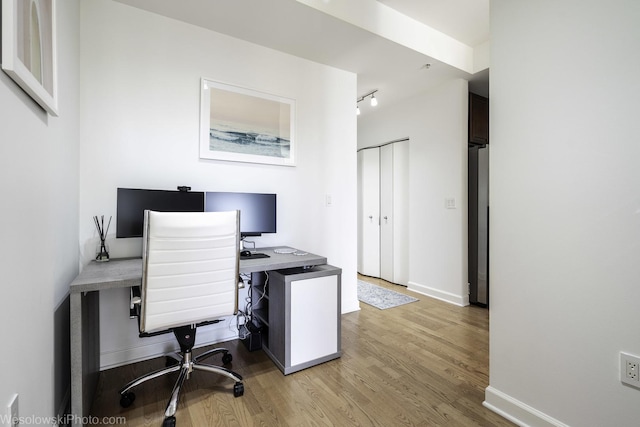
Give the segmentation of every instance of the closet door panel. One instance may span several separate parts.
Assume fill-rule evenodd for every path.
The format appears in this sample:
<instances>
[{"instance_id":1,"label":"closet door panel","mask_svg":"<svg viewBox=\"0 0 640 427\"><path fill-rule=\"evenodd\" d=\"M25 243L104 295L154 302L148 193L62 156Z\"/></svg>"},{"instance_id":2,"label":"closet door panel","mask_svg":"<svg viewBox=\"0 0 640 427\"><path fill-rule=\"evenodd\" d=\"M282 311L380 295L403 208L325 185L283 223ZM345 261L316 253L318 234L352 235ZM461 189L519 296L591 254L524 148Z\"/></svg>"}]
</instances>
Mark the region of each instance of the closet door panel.
<instances>
[{"instance_id":1,"label":"closet door panel","mask_svg":"<svg viewBox=\"0 0 640 427\"><path fill-rule=\"evenodd\" d=\"M393 283L408 285L409 261L409 148L409 140L398 142L393 144L393 244Z\"/></svg>"},{"instance_id":2,"label":"closet door panel","mask_svg":"<svg viewBox=\"0 0 640 427\"><path fill-rule=\"evenodd\" d=\"M393 146L396 144L388 144L380 148L380 277L385 280L393 282L394 248L394 176L393 159L394 155Z\"/></svg>"},{"instance_id":3,"label":"closet door panel","mask_svg":"<svg viewBox=\"0 0 640 427\"><path fill-rule=\"evenodd\" d=\"M359 246L360 262L359 271L361 274L375 277L380 277L380 228L379 224L380 216L380 195L379 191L380 181L380 155L378 149L367 149L359 151L360 169L360 192L361 196L360 207L360 230Z\"/></svg>"}]
</instances>

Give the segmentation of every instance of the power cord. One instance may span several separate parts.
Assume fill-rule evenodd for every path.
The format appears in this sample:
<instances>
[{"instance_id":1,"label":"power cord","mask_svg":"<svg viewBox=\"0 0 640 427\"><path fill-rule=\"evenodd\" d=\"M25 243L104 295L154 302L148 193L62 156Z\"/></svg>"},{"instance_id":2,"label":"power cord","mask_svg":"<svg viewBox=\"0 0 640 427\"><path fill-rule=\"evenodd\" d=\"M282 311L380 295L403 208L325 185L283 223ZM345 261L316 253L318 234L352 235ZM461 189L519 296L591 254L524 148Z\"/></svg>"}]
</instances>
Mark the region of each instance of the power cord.
<instances>
[{"instance_id":1,"label":"power cord","mask_svg":"<svg viewBox=\"0 0 640 427\"><path fill-rule=\"evenodd\" d=\"M247 284L249 285L247 291L247 296L245 299L245 305L244 310L239 310L236 319L236 327L240 339L247 339L251 333L249 328L253 321L253 307L258 306L268 293L269 275L268 271L263 271L266 277L262 291L257 301L253 302L253 297L254 287L250 276L245 274L244 276L247 277ZM255 292L260 292L257 288Z\"/></svg>"}]
</instances>

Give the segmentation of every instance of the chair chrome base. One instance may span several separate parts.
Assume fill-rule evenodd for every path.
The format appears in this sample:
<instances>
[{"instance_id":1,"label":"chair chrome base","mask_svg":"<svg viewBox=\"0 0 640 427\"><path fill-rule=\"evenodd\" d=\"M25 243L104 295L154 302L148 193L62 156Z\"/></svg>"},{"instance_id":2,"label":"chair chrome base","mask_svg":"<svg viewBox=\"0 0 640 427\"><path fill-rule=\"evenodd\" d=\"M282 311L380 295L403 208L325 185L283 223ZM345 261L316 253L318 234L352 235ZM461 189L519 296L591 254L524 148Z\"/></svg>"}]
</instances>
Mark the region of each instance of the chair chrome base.
<instances>
[{"instance_id":1,"label":"chair chrome base","mask_svg":"<svg viewBox=\"0 0 640 427\"><path fill-rule=\"evenodd\" d=\"M125 408L130 406L135 399L135 394L130 390L146 381L179 371L178 377L173 387L170 398L165 410L163 427L175 426L175 415L181 389L185 380L189 378L194 369L219 374L227 377L235 381L234 388L234 397L241 397L244 393L244 387L242 381L242 376L226 368L203 363L204 360L216 354L223 353L223 363L227 364L231 362L232 357L225 348L217 348L210 350L195 357L192 357L191 348L183 348L182 352L168 355L167 359L171 358L179 363L174 365L148 373L130 382L119 391L120 397L120 405Z\"/></svg>"}]
</instances>

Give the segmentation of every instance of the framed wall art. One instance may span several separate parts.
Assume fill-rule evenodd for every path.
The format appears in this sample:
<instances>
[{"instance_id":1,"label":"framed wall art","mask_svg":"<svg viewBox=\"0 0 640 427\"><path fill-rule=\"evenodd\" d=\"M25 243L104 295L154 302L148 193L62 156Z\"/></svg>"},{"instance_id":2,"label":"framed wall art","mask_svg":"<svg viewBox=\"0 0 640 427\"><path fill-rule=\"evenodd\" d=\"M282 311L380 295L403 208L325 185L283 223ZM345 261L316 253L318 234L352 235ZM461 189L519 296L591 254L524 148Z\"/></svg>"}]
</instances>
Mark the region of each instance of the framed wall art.
<instances>
[{"instance_id":1,"label":"framed wall art","mask_svg":"<svg viewBox=\"0 0 640 427\"><path fill-rule=\"evenodd\" d=\"M200 158L220 160L294 166L295 162L295 100L202 78L201 83L200 153Z\"/></svg>"},{"instance_id":2,"label":"framed wall art","mask_svg":"<svg viewBox=\"0 0 640 427\"><path fill-rule=\"evenodd\" d=\"M42 107L53 116L58 116L57 93L56 46L56 20L55 16L56 0L2 0L2 69L26 92Z\"/></svg>"}]
</instances>

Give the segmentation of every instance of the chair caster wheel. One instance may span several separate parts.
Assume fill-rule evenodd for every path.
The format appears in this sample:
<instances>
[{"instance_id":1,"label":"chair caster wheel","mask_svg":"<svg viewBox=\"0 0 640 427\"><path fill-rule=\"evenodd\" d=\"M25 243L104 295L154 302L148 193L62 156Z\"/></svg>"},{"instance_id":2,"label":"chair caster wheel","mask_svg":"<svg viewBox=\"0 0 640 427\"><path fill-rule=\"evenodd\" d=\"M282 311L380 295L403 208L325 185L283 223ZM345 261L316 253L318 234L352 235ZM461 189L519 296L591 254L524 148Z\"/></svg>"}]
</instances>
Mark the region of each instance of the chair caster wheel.
<instances>
[{"instance_id":1,"label":"chair caster wheel","mask_svg":"<svg viewBox=\"0 0 640 427\"><path fill-rule=\"evenodd\" d=\"M222 358L222 363L226 365L231 363L233 359L232 355L228 353L225 353Z\"/></svg>"},{"instance_id":2,"label":"chair caster wheel","mask_svg":"<svg viewBox=\"0 0 640 427\"><path fill-rule=\"evenodd\" d=\"M122 393L120 400L120 406L124 408L128 408L135 400L136 396L133 392L127 392L123 394Z\"/></svg>"},{"instance_id":3,"label":"chair caster wheel","mask_svg":"<svg viewBox=\"0 0 640 427\"><path fill-rule=\"evenodd\" d=\"M233 389L234 395L234 397L239 397L243 395L244 393L244 387L243 383L239 382L236 382L234 385L234 391Z\"/></svg>"},{"instance_id":4,"label":"chair caster wheel","mask_svg":"<svg viewBox=\"0 0 640 427\"><path fill-rule=\"evenodd\" d=\"M173 416L172 416L165 418L163 421L163 423L162 427L175 427L176 425L176 418Z\"/></svg>"}]
</instances>

